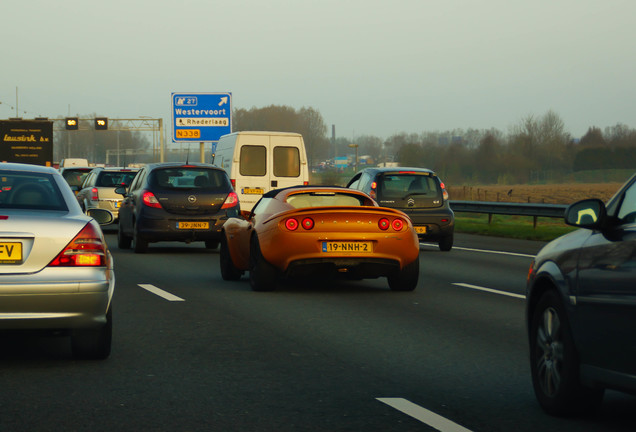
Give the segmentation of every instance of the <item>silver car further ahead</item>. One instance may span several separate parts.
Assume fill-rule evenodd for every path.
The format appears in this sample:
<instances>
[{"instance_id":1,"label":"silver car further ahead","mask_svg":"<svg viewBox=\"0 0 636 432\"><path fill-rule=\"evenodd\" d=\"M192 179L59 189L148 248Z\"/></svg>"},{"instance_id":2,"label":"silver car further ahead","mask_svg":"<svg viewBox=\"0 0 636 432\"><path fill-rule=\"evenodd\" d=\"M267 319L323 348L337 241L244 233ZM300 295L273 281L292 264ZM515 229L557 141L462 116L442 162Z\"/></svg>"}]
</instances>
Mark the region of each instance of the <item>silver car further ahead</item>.
<instances>
[{"instance_id":1,"label":"silver car further ahead","mask_svg":"<svg viewBox=\"0 0 636 432\"><path fill-rule=\"evenodd\" d=\"M113 261L99 224L91 215L105 224L113 221L113 215L105 209L94 209L87 215L83 213L72 190L59 172L51 168L32 165L0 163L0 330L51 330L68 332L71 337L73 355L78 358L104 359L110 355L112 328L112 300L115 283Z\"/></svg>"}]
</instances>

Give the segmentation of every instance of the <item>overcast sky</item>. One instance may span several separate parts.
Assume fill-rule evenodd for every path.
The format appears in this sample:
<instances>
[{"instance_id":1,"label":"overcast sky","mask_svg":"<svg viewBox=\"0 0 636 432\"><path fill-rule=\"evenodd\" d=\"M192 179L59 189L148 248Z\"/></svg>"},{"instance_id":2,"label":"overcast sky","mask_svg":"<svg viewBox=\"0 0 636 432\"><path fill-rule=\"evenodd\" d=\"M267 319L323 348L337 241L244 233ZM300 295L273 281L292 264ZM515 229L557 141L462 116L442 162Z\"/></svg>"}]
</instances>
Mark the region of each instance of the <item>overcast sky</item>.
<instances>
[{"instance_id":1,"label":"overcast sky","mask_svg":"<svg viewBox=\"0 0 636 432\"><path fill-rule=\"evenodd\" d=\"M335 124L337 136L375 135L385 139L395 133L497 128L505 132L529 115L541 116L549 110L556 111L573 137L581 137L591 125L603 128L621 123L636 128L636 1L630 0L265 0L91 1L20 0L2 2L0 33L0 120L15 116L17 87L19 116L24 118L95 114L114 118L161 117L171 125L171 92L231 92L233 109L285 105L295 108L312 107L320 112L329 128Z\"/></svg>"}]
</instances>

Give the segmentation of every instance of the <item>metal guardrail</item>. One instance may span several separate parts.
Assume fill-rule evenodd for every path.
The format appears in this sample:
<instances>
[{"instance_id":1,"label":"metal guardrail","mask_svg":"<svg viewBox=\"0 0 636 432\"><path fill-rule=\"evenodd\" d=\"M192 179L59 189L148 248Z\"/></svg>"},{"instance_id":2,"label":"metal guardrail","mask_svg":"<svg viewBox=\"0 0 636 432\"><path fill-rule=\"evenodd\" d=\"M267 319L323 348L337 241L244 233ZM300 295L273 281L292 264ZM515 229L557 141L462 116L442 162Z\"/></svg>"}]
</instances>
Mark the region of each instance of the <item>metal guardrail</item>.
<instances>
[{"instance_id":1,"label":"metal guardrail","mask_svg":"<svg viewBox=\"0 0 636 432\"><path fill-rule=\"evenodd\" d=\"M449 202L451 209L455 212L485 213L489 215L488 222L492 222L492 215L495 214L529 216L533 217L533 224L536 229L537 217L563 218L567 205L553 204L529 203L488 202L484 201L460 201L452 200Z\"/></svg>"}]
</instances>

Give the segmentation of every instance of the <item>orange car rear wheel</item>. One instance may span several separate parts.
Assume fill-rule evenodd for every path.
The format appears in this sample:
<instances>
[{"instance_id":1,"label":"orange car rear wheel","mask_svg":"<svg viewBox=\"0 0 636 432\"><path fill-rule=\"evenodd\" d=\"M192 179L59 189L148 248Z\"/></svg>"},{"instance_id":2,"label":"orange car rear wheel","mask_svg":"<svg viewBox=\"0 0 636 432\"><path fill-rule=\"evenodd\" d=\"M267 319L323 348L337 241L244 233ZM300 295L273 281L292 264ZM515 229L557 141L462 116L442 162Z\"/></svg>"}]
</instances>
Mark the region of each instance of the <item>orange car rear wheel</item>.
<instances>
[{"instance_id":1,"label":"orange car rear wheel","mask_svg":"<svg viewBox=\"0 0 636 432\"><path fill-rule=\"evenodd\" d=\"M411 263L407 265L401 270L392 275L387 278L390 289L394 291L413 291L417 285L419 274L419 257Z\"/></svg>"},{"instance_id":2,"label":"orange car rear wheel","mask_svg":"<svg viewBox=\"0 0 636 432\"><path fill-rule=\"evenodd\" d=\"M262 255L259 242L257 236L253 234L251 241L249 265L249 279L252 290L257 291L273 291L275 288L277 273L276 268L266 261Z\"/></svg>"},{"instance_id":3,"label":"orange car rear wheel","mask_svg":"<svg viewBox=\"0 0 636 432\"><path fill-rule=\"evenodd\" d=\"M221 273L223 280L230 281L234 281L240 279L243 272L234 266L230 253L225 235L224 233L220 243L219 259L220 263L220 267Z\"/></svg>"}]
</instances>

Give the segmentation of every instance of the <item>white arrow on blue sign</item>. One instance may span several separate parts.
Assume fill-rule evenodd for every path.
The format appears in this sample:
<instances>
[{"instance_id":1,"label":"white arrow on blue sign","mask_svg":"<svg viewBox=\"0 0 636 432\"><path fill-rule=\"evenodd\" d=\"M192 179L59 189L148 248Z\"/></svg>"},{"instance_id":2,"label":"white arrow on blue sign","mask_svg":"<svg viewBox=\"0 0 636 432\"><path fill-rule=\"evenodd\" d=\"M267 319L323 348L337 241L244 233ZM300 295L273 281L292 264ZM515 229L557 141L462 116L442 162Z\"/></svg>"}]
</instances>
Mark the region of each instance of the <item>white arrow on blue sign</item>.
<instances>
[{"instance_id":1,"label":"white arrow on blue sign","mask_svg":"<svg viewBox=\"0 0 636 432\"><path fill-rule=\"evenodd\" d=\"M231 92L223 93L172 93L173 142L217 142L222 135L231 133Z\"/></svg>"}]
</instances>

